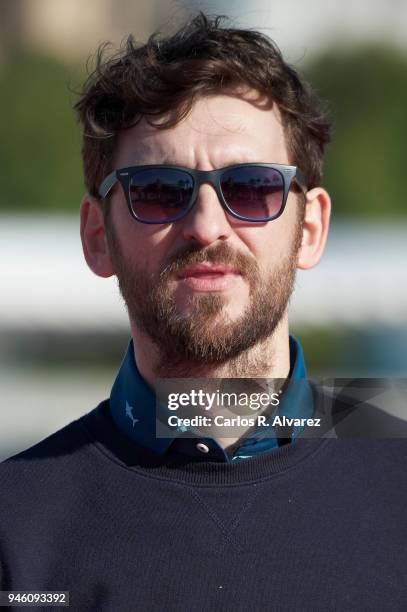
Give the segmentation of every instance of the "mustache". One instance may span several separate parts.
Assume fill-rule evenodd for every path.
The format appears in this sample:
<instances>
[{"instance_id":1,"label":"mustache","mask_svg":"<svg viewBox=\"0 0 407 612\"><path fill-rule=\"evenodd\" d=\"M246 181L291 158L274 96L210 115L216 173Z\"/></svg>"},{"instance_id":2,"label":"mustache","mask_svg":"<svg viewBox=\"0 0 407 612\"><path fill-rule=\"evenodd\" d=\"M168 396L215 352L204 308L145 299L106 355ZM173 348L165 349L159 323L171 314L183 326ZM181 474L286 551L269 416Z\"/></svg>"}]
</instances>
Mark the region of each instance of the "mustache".
<instances>
[{"instance_id":1,"label":"mustache","mask_svg":"<svg viewBox=\"0 0 407 612\"><path fill-rule=\"evenodd\" d=\"M191 245L177 252L170 257L160 274L160 279L166 278L180 271L185 267L198 264L207 263L232 266L244 277L253 278L259 274L257 262L240 252L233 250L227 243L221 243L215 247L205 248L201 248Z\"/></svg>"}]
</instances>

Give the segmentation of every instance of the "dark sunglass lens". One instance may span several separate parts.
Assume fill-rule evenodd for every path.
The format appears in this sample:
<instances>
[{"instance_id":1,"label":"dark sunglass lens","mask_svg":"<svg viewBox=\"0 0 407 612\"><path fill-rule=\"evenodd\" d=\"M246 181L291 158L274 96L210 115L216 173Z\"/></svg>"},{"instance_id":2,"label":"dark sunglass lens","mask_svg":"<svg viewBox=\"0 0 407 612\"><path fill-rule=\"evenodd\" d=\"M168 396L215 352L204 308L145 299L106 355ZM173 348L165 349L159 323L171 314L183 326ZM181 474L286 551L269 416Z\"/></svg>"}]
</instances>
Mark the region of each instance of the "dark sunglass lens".
<instances>
[{"instance_id":1,"label":"dark sunglass lens","mask_svg":"<svg viewBox=\"0 0 407 612\"><path fill-rule=\"evenodd\" d=\"M187 207L190 201L193 189L193 180L191 176L185 172L180 170L161 168L163 169L147 169L139 171L133 174L130 179L130 199L132 208L136 216L143 221L160 222L165 222L180 215Z\"/></svg>"},{"instance_id":2,"label":"dark sunglass lens","mask_svg":"<svg viewBox=\"0 0 407 612\"><path fill-rule=\"evenodd\" d=\"M258 166L250 166L227 170L222 174L221 181L221 187L225 200L232 211L241 216L250 219L259 220L275 216L279 213L282 205L284 192L284 180L282 174L277 170L270 168Z\"/></svg>"}]
</instances>

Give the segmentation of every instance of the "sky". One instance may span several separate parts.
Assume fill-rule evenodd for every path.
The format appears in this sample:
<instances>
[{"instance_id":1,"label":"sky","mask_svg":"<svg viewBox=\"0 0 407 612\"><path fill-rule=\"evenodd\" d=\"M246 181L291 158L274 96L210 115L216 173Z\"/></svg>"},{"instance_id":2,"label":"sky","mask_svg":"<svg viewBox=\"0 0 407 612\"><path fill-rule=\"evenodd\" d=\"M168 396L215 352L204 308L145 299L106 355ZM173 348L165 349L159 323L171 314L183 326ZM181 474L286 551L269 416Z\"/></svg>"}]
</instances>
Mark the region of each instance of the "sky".
<instances>
[{"instance_id":1,"label":"sky","mask_svg":"<svg viewBox=\"0 0 407 612\"><path fill-rule=\"evenodd\" d=\"M407 2L403 0L345 0L341 2L334 0L291 0L287 2L268 0L253 0L249 3L245 0L188 0L188 6L220 14L225 14L236 19L236 25L256 28L262 31L275 41L291 62L301 62L305 56L319 52L322 48L334 43L343 46L379 39L407 49Z\"/></svg>"}]
</instances>

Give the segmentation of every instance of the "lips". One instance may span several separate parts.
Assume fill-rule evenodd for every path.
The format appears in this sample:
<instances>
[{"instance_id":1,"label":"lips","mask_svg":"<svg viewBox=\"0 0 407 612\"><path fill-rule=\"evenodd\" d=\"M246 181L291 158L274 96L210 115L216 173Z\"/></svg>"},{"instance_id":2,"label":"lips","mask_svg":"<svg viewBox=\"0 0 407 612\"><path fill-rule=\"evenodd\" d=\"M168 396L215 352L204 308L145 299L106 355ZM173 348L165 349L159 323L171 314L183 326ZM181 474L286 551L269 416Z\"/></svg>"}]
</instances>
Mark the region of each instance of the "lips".
<instances>
[{"instance_id":1,"label":"lips","mask_svg":"<svg viewBox=\"0 0 407 612\"><path fill-rule=\"evenodd\" d=\"M200 264L194 264L186 267L178 272L177 277L181 287L186 288L189 293L191 291L195 293L228 292L234 288L242 275L233 266L225 264L217 264L208 262Z\"/></svg>"},{"instance_id":2,"label":"lips","mask_svg":"<svg viewBox=\"0 0 407 612\"><path fill-rule=\"evenodd\" d=\"M223 264L197 264L185 268L178 273L178 278L183 279L192 277L197 278L207 278L223 276L230 274L240 274L237 270L231 266Z\"/></svg>"}]
</instances>

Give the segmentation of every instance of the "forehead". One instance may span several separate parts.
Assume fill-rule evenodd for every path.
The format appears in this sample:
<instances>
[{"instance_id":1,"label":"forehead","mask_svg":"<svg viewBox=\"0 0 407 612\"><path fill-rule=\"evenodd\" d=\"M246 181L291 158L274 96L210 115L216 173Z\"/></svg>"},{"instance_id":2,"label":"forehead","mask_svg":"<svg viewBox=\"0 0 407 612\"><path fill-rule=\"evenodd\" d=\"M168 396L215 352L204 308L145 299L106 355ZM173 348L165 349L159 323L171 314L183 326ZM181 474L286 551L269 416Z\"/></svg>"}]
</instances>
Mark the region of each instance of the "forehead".
<instances>
[{"instance_id":1,"label":"forehead","mask_svg":"<svg viewBox=\"0 0 407 612\"><path fill-rule=\"evenodd\" d=\"M256 92L250 91L241 96L237 95L215 95L202 97L196 100L189 114L179 123L169 128L161 129L149 125L144 118L135 126L122 132L119 137L115 163L117 167L134 164L165 163L175 163L180 165L195 166L208 162L216 167L229 163L251 161L264 161L288 163L286 145L281 117L276 104L272 104L269 99L260 98ZM165 121L168 116L161 116L159 122Z\"/></svg>"}]
</instances>

